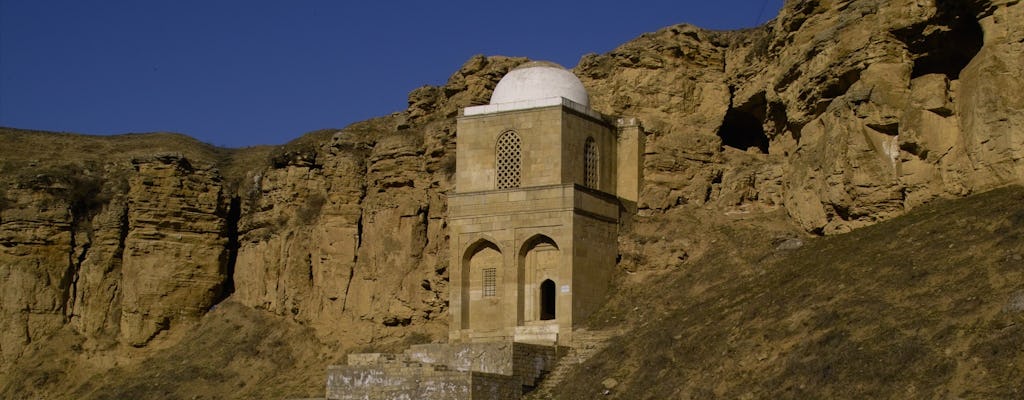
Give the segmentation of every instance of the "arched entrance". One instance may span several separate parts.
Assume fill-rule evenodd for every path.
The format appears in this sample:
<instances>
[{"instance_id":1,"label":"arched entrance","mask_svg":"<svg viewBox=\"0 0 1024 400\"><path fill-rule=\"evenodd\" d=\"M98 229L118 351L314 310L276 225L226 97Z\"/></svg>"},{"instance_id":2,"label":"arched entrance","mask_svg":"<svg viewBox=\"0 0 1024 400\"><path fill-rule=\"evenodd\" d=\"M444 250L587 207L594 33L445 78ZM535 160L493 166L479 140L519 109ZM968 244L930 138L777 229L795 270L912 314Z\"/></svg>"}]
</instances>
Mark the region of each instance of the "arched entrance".
<instances>
[{"instance_id":1,"label":"arched entrance","mask_svg":"<svg viewBox=\"0 0 1024 400\"><path fill-rule=\"evenodd\" d=\"M502 291L502 269L503 261L500 249L492 242L485 240L480 240L467 248L463 264L461 288L462 294L462 317L463 327L483 331L501 328L503 312L501 299L504 295Z\"/></svg>"},{"instance_id":2,"label":"arched entrance","mask_svg":"<svg viewBox=\"0 0 1024 400\"><path fill-rule=\"evenodd\" d=\"M556 285L552 280L548 279L541 283L540 288L540 320L553 320L556 316Z\"/></svg>"},{"instance_id":3,"label":"arched entrance","mask_svg":"<svg viewBox=\"0 0 1024 400\"><path fill-rule=\"evenodd\" d=\"M562 263L562 254L554 240L543 234L535 234L523 243L519 254L518 267L518 305L517 324L522 325L537 321L554 319L555 311L555 280L560 279L560 270ZM548 285L547 292L542 292L540 285L546 281ZM542 313L544 300L550 303L547 311Z\"/></svg>"}]
</instances>

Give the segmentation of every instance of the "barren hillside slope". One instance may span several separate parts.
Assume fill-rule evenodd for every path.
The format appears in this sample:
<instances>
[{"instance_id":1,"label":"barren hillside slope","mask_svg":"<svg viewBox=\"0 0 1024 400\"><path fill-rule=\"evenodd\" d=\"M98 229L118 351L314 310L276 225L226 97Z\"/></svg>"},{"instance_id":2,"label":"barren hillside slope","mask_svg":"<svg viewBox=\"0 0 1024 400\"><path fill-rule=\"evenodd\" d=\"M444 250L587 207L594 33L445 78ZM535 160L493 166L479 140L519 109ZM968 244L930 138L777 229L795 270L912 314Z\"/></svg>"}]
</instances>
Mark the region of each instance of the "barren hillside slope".
<instances>
[{"instance_id":1,"label":"barren hillside slope","mask_svg":"<svg viewBox=\"0 0 1024 400\"><path fill-rule=\"evenodd\" d=\"M692 241L712 243L713 249L665 270L639 271L627 278L605 310L591 322L596 329L622 323L632 328L576 371L558 388L555 398L683 399L742 398L802 399L931 398L1011 399L1024 397L1024 247L1024 187L1012 186L957 200L936 202L895 219L843 235L802 240L806 244L792 251L781 245L787 238L750 222L709 223L698 226L677 225L679 234ZM610 377L619 382L605 397L602 382Z\"/></svg>"}]
</instances>

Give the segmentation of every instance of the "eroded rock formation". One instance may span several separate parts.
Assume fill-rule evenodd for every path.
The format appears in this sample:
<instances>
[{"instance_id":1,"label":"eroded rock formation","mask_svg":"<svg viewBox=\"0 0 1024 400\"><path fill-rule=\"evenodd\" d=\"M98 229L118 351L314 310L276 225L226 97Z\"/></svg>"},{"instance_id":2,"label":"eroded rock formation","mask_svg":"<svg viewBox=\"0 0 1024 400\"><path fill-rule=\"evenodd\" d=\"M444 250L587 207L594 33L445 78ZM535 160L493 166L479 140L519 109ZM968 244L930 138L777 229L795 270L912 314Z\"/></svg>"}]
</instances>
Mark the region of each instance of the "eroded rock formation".
<instances>
[{"instance_id":1,"label":"eroded rock formation","mask_svg":"<svg viewBox=\"0 0 1024 400\"><path fill-rule=\"evenodd\" d=\"M179 138L162 146L140 145L140 137L80 138L62 134L59 139L77 144L72 158L47 149L51 134L4 131L0 181L0 355L7 366L30 344L68 326L91 340L94 346L145 346L168 330L189 323L226 298L313 326L321 337L352 347L417 335L422 339L443 338L447 321L447 240L445 199L454 165L454 118L461 107L485 103L500 77L527 59L477 56L466 62L443 86L414 89L405 111L335 131L316 132L277 149L224 151ZM590 91L593 108L610 114L639 117L648 133L640 213L650 217L682 206L741 213L782 209L807 232L837 234L896 216L937 197L960 196L1024 179L1024 5L1017 0L916 1L790 1L776 19L758 29L717 33L681 24L644 35L606 54L585 56L574 70ZM649 259L685 260L687 252L676 249Z\"/></svg>"},{"instance_id":2,"label":"eroded rock formation","mask_svg":"<svg viewBox=\"0 0 1024 400\"><path fill-rule=\"evenodd\" d=\"M650 132L643 206L660 211L681 204L758 209L784 207L807 231L839 233L898 215L937 196L959 196L1021 179L1021 97L1015 94L1022 88L1022 7L1017 1L959 2L792 1L773 22L755 30L736 32L710 32L684 25L667 28L630 42L608 54L585 57L576 70L591 91L595 106L606 112L637 115Z\"/></svg>"}]
</instances>

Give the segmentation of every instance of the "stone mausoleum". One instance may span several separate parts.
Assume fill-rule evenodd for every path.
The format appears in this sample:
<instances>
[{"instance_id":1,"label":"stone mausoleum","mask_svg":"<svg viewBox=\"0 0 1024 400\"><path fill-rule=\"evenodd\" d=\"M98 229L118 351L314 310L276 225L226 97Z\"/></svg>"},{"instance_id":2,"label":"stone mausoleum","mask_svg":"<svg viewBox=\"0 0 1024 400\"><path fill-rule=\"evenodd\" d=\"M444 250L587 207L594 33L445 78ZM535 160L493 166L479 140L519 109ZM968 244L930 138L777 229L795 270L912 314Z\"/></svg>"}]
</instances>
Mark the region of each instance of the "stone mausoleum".
<instances>
[{"instance_id":1,"label":"stone mausoleum","mask_svg":"<svg viewBox=\"0 0 1024 400\"><path fill-rule=\"evenodd\" d=\"M489 104L465 108L458 120L455 183L455 192L448 197L451 243L450 342L504 341L570 343L573 326L602 304L617 255L617 234L621 211L637 201L641 170L642 133L635 121L618 120L615 124L589 107L588 93L577 77L556 63L530 62L511 71L497 84Z\"/></svg>"},{"instance_id":2,"label":"stone mausoleum","mask_svg":"<svg viewBox=\"0 0 1024 400\"><path fill-rule=\"evenodd\" d=\"M530 62L511 71L497 84L489 104L465 108L458 119L455 189L448 197L450 240L450 343L415 345L401 354L351 354L347 365L330 367L327 376L327 399L517 399L554 368L563 349L573 345L573 329L604 302L617 254L617 236L621 219L635 207L642 178L643 132L635 120L611 119L591 109L587 92L577 77L559 65L546 62Z\"/></svg>"}]
</instances>

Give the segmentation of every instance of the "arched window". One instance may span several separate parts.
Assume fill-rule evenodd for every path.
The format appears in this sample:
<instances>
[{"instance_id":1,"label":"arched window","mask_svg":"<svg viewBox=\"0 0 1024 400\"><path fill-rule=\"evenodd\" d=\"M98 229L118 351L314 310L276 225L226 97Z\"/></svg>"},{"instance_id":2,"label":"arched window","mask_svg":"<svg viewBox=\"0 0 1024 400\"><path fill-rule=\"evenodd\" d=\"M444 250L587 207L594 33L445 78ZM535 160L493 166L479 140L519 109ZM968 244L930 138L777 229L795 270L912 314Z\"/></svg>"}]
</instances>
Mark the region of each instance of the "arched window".
<instances>
[{"instance_id":1,"label":"arched window","mask_svg":"<svg viewBox=\"0 0 1024 400\"><path fill-rule=\"evenodd\" d=\"M497 189L516 188L520 186L521 154L521 141L518 135L512 131L506 131L498 139L496 147L496 159Z\"/></svg>"},{"instance_id":2,"label":"arched window","mask_svg":"<svg viewBox=\"0 0 1024 400\"><path fill-rule=\"evenodd\" d=\"M599 154L597 146L593 138L588 136L584 146L584 158L583 162L584 178L584 185L591 188L597 189L599 184Z\"/></svg>"},{"instance_id":3,"label":"arched window","mask_svg":"<svg viewBox=\"0 0 1024 400\"><path fill-rule=\"evenodd\" d=\"M540 320L553 320L556 316L556 293L555 284L552 280L548 279L541 283L540 288Z\"/></svg>"}]
</instances>

